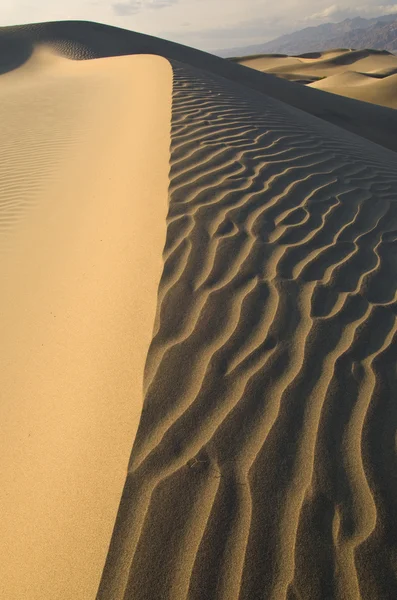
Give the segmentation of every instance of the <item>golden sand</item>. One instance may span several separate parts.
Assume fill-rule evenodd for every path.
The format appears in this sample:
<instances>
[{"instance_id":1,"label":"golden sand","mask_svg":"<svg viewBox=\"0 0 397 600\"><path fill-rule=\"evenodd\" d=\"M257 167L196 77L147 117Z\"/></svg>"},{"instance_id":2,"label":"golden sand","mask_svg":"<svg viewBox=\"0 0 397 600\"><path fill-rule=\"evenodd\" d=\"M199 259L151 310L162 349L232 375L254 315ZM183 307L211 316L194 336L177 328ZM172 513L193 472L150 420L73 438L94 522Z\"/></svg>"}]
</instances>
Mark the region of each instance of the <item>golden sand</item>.
<instances>
[{"instance_id":1,"label":"golden sand","mask_svg":"<svg viewBox=\"0 0 397 600\"><path fill-rule=\"evenodd\" d=\"M266 73L273 74L291 81L304 83L313 88L358 100L396 109L397 105L397 56L390 53L373 50L331 50L298 56L265 55L253 57L243 57L232 59L240 64Z\"/></svg>"},{"instance_id":2,"label":"golden sand","mask_svg":"<svg viewBox=\"0 0 397 600\"><path fill-rule=\"evenodd\" d=\"M128 459L141 412L143 369L153 327L166 227L172 72L169 63L160 57L136 56L73 62L45 49L39 49L23 67L2 76L0 118L2 134L1 165L0 269L3 286L0 303L2 383L0 454L1 458L0 525L1 552L0 573L2 596L8 600L55 598L75 600L95 597L122 491Z\"/></svg>"},{"instance_id":3,"label":"golden sand","mask_svg":"<svg viewBox=\"0 0 397 600\"><path fill-rule=\"evenodd\" d=\"M3 129L0 171L1 270L5 288L0 301L2 336L2 390L0 578L6 600L53 598L90 600L393 600L397 595L395 572L395 502L397 306L397 172L394 110L300 85L179 45L97 24L68 22L0 30L11 57L0 87L0 122ZM298 59L314 77L315 61L328 64L327 80L346 78L344 53L334 51ZM360 56L368 71L389 73L385 57ZM295 70L296 59L277 57L276 69ZM366 90L368 73L356 74L354 88Z\"/></svg>"}]
</instances>

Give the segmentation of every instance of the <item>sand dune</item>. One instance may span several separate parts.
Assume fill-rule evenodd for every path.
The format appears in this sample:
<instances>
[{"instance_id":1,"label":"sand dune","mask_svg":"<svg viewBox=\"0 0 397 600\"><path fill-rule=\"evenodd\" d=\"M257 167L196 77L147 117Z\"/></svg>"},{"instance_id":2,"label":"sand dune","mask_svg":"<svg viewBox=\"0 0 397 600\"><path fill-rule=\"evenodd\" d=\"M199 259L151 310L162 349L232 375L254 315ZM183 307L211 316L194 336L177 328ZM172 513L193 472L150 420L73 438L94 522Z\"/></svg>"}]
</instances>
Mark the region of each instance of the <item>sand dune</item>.
<instances>
[{"instance_id":1,"label":"sand dune","mask_svg":"<svg viewBox=\"0 0 397 600\"><path fill-rule=\"evenodd\" d=\"M0 596L6 600L81 599L95 598L124 484L126 469L141 410L143 370L154 321L157 288L162 268L161 253L165 238L172 75L169 63L160 57L125 57L77 62L54 55L48 48L38 48L23 66L1 76L0 103L1 152L0 175L0 271L3 287L0 302L1 345L0 462L1 481L0 500Z\"/></svg>"},{"instance_id":2,"label":"sand dune","mask_svg":"<svg viewBox=\"0 0 397 600\"><path fill-rule=\"evenodd\" d=\"M22 48L23 52L18 50L20 61L38 43L50 44L61 52L72 58L96 58L120 55L139 54L156 54L171 60L176 60L210 72L284 102L317 117L337 125L390 149L397 150L397 113L390 108L374 105L344 97L332 95L321 90L313 90L267 73L260 73L255 70L192 48L150 36L116 28L97 23L69 21L0 28L0 43L10 54L15 55L15 48Z\"/></svg>"},{"instance_id":3,"label":"sand dune","mask_svg":"<svg viewBox=\"0 0 397 600\"><path fill-rule=\"evenodd\" d=\"M392 524L386 497L378 467L394 460L382 441L393 431L390 422L377 429L390 408L392 382L383 380L396 350L396 290L393 253L397 239L395 155L321 123L286 106L186 66L174 64L174 84L170 203L164 271L160 287L157 327L146 366L144 409L130 464L127 482L98 600L144 598L202 599L303 598L393 598L394 576L384 559L392 550L386 531Z\"/></svg>"},{"instance_id":4,"label":"sand dune","mask_svg":"<svg viewBox=\"0 0 397 600\"><path fill-rule=\"evenodd\" d=\"M395 71L389 75L379 76L349 71L339 75L331 76L316 82L310 83L310 86L344 96L389 107L393 108L397 108L397 75Z\"/></svg>"},{"instance_id":5,"label":"sand dune","mask_svg":"<svg viewBox=\"0 0 397 600\"><path fill-rule=\"evenodd\" d=\"M60 524L43 513L38 522L39 533L53 530L59 546L45 547L32 562L33 535L27 548L14 529L30 523L28 509L6 520L13 557L3 551L8 597L37 597L27 592L29 580L47 585L45 597L96 598L100 600L324 600L393 600L397 594L394 559L396 487L394 482L396 417L397 287L397 177L396 156L384 120L395 112L304 87L172 44L95 24L46 24L15 31L7 41L26 36L24 50L9 63L23 65L1 77L18 78L23 69L48 76L47 95L64 81L68 108L81 107L68 121L53 98L50 124L64 124L48 159L43 149L49 136L43 124L37 129L44 141L30 151L41 158L43 171L20 178L36 183L17 198L28 199L12 227L3 261L14 274L9 295L2 301L12 320L3 356L11 356L5 389L14 392L15 418L5 442L6 490L11 491L6 510L32 486L14 488L10 481L18 466L29 471L29 446L16 437L25 431L18 418L31 419L42 435L59 435L59 421L80 419L80 430L70 426L77 458L69 461L69 478L62 479L49 469L47 487L66 483L66 496L46 495ZM111 542L110 530L130 437L130 450L141 405L142 410ZM145 48L171 61L148 56L72 61L106 54L141 53ZM89 561L83 560L94 525L105 521ZM17 121L11 123L7 160L15 162L13 147L21 134ZM87 490L73 523L64 512L76 504L75 488ZM22 414L21 389L35 395L34 407ZM92 116L79 95L83 80L86 100L101 97ZM47 298L64 319L55 331ZM169 165L168 142L171 146L167 218L164 195ZM326 122L334 102L333 122L346 121L346 128ZM108 237L105 249L98 248L98 234ZM37 349L41 326L46 350ZM10 439L23 456L10 455ZM364 137L350 133L362 123ZM100 583L98 572L110 544ZM38 450L54 449L44 438ZM82 157L90 157L90 167L82 168ZM137 98L137 81L146 92ZM54 397L63 409L53 412ZM172 113L169 104L173 69ZM109 195L115 210L109 215Z\"/></svg>"},{"instance_id":6,"label":"sand dune","mask_svg":"<svg viewBox=\"0 0 397 600\"><path fill-rule=\"evenodd\" d=\"M341 49L303 55L292 57L280 55L268 55L248 57L238 57L232 60L241 65L284 78L290 81L306 84L313 88L390 108L397 108L397 57L386 51L366 50L351 50Z\"/></svg>"}]
</instances>

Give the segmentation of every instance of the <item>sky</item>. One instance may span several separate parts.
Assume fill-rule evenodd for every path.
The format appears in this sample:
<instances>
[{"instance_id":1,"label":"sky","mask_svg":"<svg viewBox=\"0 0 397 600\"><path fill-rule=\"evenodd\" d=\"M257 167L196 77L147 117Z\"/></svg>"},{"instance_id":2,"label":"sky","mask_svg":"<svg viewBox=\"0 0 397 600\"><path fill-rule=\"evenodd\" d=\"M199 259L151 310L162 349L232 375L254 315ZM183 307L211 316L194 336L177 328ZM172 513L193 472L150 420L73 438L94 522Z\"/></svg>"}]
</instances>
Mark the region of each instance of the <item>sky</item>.
<instances>
[{"instance_id":1,"label":"sky","mask_svg":"<svg viewBox=\"0 0 397 600\"><path fill-rule=\"evenodd\" d=\"M387 4L372 0L342 0L341 4L330 4L330 0L128 0L0 0L0 26L56 20L87 20L100 22L160 37L208 51L258 44L302 28L327 22L337 22L353 16L371 17L397 12L397 4Z\"/></svg>"}]
</instances>

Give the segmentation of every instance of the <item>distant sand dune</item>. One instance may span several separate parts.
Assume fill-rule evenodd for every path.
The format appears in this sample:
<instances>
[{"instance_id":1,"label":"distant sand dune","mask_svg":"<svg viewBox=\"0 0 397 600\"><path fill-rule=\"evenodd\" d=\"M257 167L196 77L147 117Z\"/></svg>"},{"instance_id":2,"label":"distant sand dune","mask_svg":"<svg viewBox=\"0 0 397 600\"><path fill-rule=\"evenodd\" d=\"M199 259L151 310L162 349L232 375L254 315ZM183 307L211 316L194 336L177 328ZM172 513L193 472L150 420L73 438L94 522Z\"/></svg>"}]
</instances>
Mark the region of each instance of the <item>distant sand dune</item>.
<instances>
[{"instance_id":1,"label":"distant sand dune","mask_svg":"<svg viewBox=\"0 0 397 600\"><path fill-rule=\"evenodd\" d=\"M369 74L354 72L347 72L340 75L335 75L309 84L312 88L320 89L359 100L391 107L397 109L397 75L394 69L388 74L376 72Z\"/></svg>"},{"instance_id":2,"label":"distant sand dune","mask_svg":"<svg viewBox=\"0 0 397 600\"><path fill-rule=\"evenodd\" d=\"M146 398L122 501L98 600L171 598L175 600L281 598L392 598L397 593L393 567L386 557L392 555L392 501L397 491L386 471L394 463L393 433L396 423L392 400L396 391L396 378L385 377L397 348L395 253L397 238L396 171L394 153L378 154L379 148L287 107L203 72L173 62L174 85L170 201L164 271L160 286L156 333L149 352L146 370Z\"/></svg>"},{"instance_id":3,"label":"distant sand dune","mask_svg":"<svg viewBox=\"0 0 397 600\"><path fill-rule=\"evenodd\" d=\"M386 51L372 50L351 50L341 49L296 56L270 55L263 55L233 58L232 60L240 64L266 73L273 74L290 81L306 84L313 88L329 92L354 99L391 108L397 108L397 57Z\"/></svg>"}]
</instances>

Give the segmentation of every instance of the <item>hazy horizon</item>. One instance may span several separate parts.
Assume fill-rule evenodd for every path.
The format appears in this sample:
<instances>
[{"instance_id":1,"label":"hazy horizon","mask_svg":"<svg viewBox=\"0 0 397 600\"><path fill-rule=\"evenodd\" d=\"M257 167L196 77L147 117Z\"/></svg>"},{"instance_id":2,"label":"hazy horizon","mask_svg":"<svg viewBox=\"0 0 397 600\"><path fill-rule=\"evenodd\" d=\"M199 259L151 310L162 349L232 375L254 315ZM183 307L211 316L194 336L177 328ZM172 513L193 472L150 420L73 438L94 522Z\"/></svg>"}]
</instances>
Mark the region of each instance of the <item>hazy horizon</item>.
<instances>
[{"instance_id":1,"label":"hazy horizon","mask_svg":"<svg viewBox=\"0 0 397 600\"><path fill-rule=\"evenodd\" d=\"M69 0L67 6L59 2L55 3L48 0L37 0L34 4L28 0L4 0L0 9L0 25L4 26L35 22L62 20L85 20L96 21L156 36L208 51L220 50L264 43L284 34L328 22L337 22L357 16L369 18L397 12L397 4L381 4L371 1L364 4L354 0L349 0L343 7L337 4L330 5L328 1L298 0L287 0L269 7L263 0L219 0L215 3L210 0Z\"/></svg>"}]
</instances>

